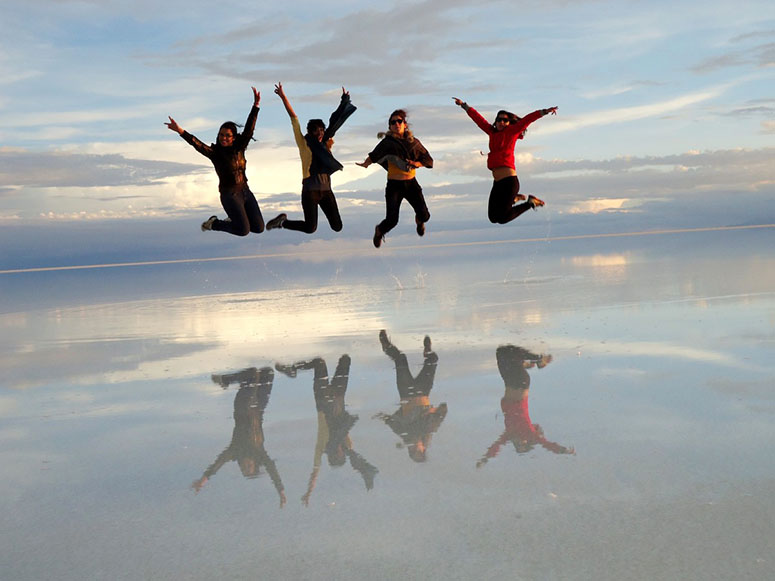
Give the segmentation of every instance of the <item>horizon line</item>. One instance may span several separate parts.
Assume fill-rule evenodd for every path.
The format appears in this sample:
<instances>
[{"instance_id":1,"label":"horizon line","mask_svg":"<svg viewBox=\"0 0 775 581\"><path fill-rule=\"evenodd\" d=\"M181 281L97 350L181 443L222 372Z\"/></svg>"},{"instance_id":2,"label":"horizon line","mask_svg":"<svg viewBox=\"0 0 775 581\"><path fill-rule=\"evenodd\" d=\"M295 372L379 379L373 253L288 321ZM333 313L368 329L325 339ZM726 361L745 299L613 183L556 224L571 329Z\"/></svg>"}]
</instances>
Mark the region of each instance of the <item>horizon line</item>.
<instances>
[{"instance_id":1,"label":"horizon line","mask_svg":"<svg viewBox=\"0 0 775 581\"><path fill-rule=\"evenodd\" d=\"M438 248L529 243L563 241L585 239L659 235L682 233L694 233L701 232L775 228L775 224L759 224L757 225L727 226L667 229L630 232L585 234L560 236L539 237L519 239L444 243L400 246L382 250L387 252L425 248ZM285 258L306 255L306 251L299 250L294 252L278 252L262 254L200 258L193 258L113 263L20 268L0 270L1 275L64 271L117 268L179 264L277 258ZM362 254L373 251L365 248L363 251L357 250L355 254ZM334 254L334 251L322 251L321 254Z\"/></svg>"}]
</instances>

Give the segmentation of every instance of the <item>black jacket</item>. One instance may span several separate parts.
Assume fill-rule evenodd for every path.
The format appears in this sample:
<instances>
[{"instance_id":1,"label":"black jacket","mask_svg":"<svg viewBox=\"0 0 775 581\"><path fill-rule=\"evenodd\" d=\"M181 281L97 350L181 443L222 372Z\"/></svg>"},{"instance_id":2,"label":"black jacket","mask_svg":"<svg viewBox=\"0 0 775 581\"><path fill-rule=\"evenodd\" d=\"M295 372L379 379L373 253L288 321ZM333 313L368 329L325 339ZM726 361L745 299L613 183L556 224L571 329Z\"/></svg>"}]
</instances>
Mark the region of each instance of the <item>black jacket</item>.
<instances>
[{"instance_id":1,"label":"black jacket","mask_svg":"<svg viewBox=\"0 0 775 581\"><path fill-rule=\"evenodd\" d=\"M259 109L254 105L251 109L242 132L229 147L224 147L214 143L208 146L193 135L185 131L180 136L191 145L200 153L210 159L219 178L219 193L232 193L247 187L247 179L245 174L246 162L244 152L252 138Z\"/></svg>"},{"instance_id":2,"label":"black jacket","mask_svg":"<svg viewBox=\"0 0 775 581\"><path fill-rule=\"evenodd\" d=\"M433 159L419 140L415 137L411 142L407 139L400 139L390 135L386 135L368 156L372 162L380 164L383 168L388 169L388 160L395 161L417 161L427 168L433 168ZM405 171L407 168L400 168Z\"/></svg>"},{"instance_id":3,"label":"black jacket","mask_svg":"<svg viewBox=\"0 0 775 581\"><path fill-rule=\"evenodd\" d=\"M353 114L357 108L352 104L349 94L343 94L338 108L331 114L328 125L323 137L322 141L318 141L310 136L305 134L306 142L312 153L312 160L309 171L310 175L323 174L331 174L344 168L341 163L336 160L327 146L328 141L333 138L337 130L342 126L349 116Z\"/></svg>"}]
</instances>

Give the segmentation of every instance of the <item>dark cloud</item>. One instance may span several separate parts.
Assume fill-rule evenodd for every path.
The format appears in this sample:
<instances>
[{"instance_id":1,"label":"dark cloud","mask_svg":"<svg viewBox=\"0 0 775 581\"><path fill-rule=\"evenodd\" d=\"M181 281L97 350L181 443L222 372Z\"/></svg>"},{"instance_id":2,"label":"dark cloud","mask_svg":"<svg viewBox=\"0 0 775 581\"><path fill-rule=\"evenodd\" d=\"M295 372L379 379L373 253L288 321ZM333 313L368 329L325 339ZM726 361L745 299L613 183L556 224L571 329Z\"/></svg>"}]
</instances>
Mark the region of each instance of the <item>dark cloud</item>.
<instances>
[{"instance_id":1,"label":"dark cloud","mask_svg":"<svg viewBox=\"0 0 775 581\"><path fill-rule=\"evenodd\" d=\"M759 115L772 116L775 111L775 107L765 106L751 106L747 107L739 108L724 114L726 116L738 117L739 116L746 116Z\"/></svg>"},{"instance_id":2,"label":"dark cloud","mask_svg":"<svg viewBox=\"0 0 775 581\"><path fill-rule=\"evenodd\" d=\"M289 84L334 81L346 85L368 86L381 95L406 94L408 86L414 94L437 92L440 86L428 82L428 73L451 57L447 53L464 51L467 47L456 42L470 26L471 4L460 0L426 0L419 2L359 10L343 16L295 21L280 16L273 19L270 26L266 20L256 21L256 25L267 34L250 33L253 25L246 25L215 37L200 37L175 46L173 54L148 58L169 64L169 59L185 61L186 65L199 68L211 75L239 79L251 78L260 83L281 80Z\"/></svg>"},{"instance_id":3,"label":"dark cloud","mask_svg":"<svg viewBox=\"0 0 775 581\"><path fill-rule=\"evenodd\" d=\"M8 186L45 187L95 187L132 185L137 186L150 185L166 178L182 175L209 171L208 166L151 160L130 159L118 154L110 154L102 155L54 152L0 151L0 180Z\"/></svg>"},{"instance_id":4,"label":"dark cloud","mask_svg":"<svg viewBox=\"0 0 775 581\"><path fill-rule=\"evenodd\" d=\"M689 69L693 72L699 74L709 73L726 68L753 65L763 68L775 65L775 43L771 42L738 49L730 50L726 53L705 59ZM755 32L738 36L731 40L734 45L751 39L766 38L772 38L772 31L767 33Z\"/></svg>"},{"instance_id":5,"label":"dark cloud","mask_svg":"<svg viewBox=\"0 0 775 581\"><path fill-rule=\"evenodd\" d=\"M775 166L771 163L775 155L775 147L755 150L729 150L689 153L661 156L621 157L603 160L582 160L572 161L535 159L532 163L517 164L523 191L544 197L549 196L553 201L568 205L599 198L629 199L639 201L656 198L673 201L689 194L703 192L709 195L723 195L735 192L748 192L764 199L775 199ZM436 165L446 173L473 176L484 162L475 152L465 155L443 156ZM487 181L479 185L457 184L438 189L456 196L455 205L462 200L457 195L476 190L485 194L488 190ZM771 202L771 218L775 219L775 202Z\"/></svg>"},{"instance_id":6,"label":"dark cloud","mask_svg":"<svg viewBox=\"0 0 775 581\"><path fill-rule=\"evenodd\" d=\"M763 38L768 39L775 37L775 28L770 30L763 30L746 33L737 36L730 39L730 43L737 43L753 39Z\"/></svg>"}]
</instances>

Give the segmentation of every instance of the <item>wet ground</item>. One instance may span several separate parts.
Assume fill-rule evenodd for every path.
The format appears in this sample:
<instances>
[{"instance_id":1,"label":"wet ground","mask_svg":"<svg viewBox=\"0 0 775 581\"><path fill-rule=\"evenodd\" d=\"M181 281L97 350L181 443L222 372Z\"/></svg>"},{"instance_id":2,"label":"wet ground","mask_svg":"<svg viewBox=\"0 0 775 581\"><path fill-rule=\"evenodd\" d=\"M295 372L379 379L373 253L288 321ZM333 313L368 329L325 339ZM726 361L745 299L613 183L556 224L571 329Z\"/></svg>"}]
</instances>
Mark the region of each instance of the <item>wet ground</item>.
<instances>
[{"instance_id":1,"label":"wet ground","mask_svg":"<svg viewBox=\"0 0 775 581\"><path fill-rule=\"evenodd\" d=\"M0 483L2 577L9 579L159 578L450 579L764 579L774 566L775 496L775 253L771 228L523 242L478 241L432 245L411 240L343 259L312 253L220 261L2 275L0 412L4 477Z\"/></svg>"}]
</instances>

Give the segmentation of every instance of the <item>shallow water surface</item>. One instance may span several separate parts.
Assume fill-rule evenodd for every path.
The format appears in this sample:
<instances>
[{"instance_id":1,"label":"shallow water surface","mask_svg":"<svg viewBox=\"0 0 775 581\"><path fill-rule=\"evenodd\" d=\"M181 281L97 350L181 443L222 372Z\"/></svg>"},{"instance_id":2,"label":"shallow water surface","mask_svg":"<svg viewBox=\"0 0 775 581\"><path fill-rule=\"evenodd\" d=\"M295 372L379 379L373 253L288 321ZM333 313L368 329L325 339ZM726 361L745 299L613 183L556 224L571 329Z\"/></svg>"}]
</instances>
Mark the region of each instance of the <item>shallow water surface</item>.
<instances>
[{"instance_id":1,"label":"shallow water surface","mask_svg":"<svg viewBox=\"0 0 775 581\"><path fill-rule=\"evenodd\" d=\"M687 233L644 239L438 248L423 252L390 248L375 259L317 260L310 276L311 261L265 258L250 267L230 263L137 268L131 283L125 273L12 275L0 280L8 292L0 310L2 447L3 577L10 579L157 578L485 578L547 579L764 578L771 569L775 516L775 472L770 449L775 437L775 258L770 230L758 232ZM35 302L21 290L32 284L62 289ZM220 282L182 289L167 281L192 279ZM126 300L128 283L145 287L142 299Z\"/></svg>"}]
</instances>

